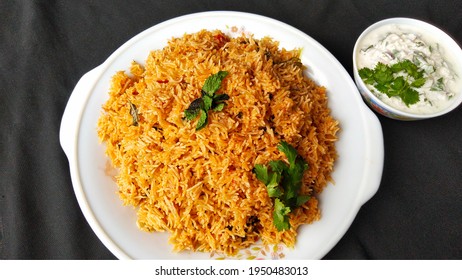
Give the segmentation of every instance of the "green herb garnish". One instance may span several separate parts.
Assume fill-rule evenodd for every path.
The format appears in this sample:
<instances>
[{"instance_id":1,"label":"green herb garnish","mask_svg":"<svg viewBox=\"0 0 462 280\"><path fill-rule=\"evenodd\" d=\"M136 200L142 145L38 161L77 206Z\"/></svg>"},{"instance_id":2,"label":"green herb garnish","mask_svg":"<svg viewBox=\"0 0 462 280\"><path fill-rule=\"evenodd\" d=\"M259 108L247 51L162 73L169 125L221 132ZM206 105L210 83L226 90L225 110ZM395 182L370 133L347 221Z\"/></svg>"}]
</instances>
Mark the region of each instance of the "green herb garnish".
<instances>
[{"instance_id":1,"label":"green herb garnish","mask_svg":"<svg viewBox=\"0 0 462 280\"><path fill-rule=\"evenodd\" d=\"M196 130L200 130L206 126L208 121L208 113L210 109L216 111L220 111L224 108L225 104L224 102L229 99L229 95L225 94L215 94L221 86L222 81L229 73L225 71L220 71L215 74L208 77L203 86L201 92L201 97L194 100L184 112L185 118L190 121L194 119L199 115L199 119L196 126Z\"/></svg>"},{"instance_id":2,"label":"green herb garnish","mask_svg":"<svg viewBox=\"0 0 462 280\"><path fill-rule=\"evenodd\" d=\"M409 60L403 60L403 61L390 65L386 65L380 62L372 69L365 67L359 70L358 72L360 76L365 83L373 86L380 92L385 94L389 97L395 96L401 98L404 103L408 106L417 103L419 100L419 94L415 89L422 87L425 84L426 80L423 75L424 71L419 69L416 64L415 64Z\"/></svg>"},{"instance_id":3,"label":"green herb garnish","mask_svg":"<svg viewBox=\"0 0 462 280\"><path fill-rule=\"evenodd\" d=\"M433 91L442 91L444 90L444 86L443 77L439 78L436 82L436 83L433 84L430 90Z\"/></svg>"},{"instance_id":4,"label":"green herb garnish","mask_svg":"<svg viewBox=\"0 0 462 280\"><path fill-rule=\"evenodd\" d=\"M276 227L279 231L286 230L290 229L290 224L288 215L291 211L290 207L286 206L285 205L278 197L274 201L273 222Z\"/></svg>"},{"instance_id":5,"label":"green herb garnish","mask_svg":"<svg viewBox=\"0 0 462 280\"><path fill-rule=\"evenodd\" d=\"M288 164L284 161L280 160L270 161L267 166L260 164L256 164L254 169L257 179L264 183L266 186L269 197L274 198L273 222L278 231L290 229L289 214L292 210L306 203L310 198L310 196L304 195L300 195L300 191L302 184L303 172L308 169L308 164L304 161L302 157L298 155L296 149L284 141L281 141L278 145L278 149L286 155Z\"/></svg>"},{"instance_id":6,"label":"green herb garnish","mask_svg":"<svg viewBox=\"0 0 462 280\"><path fill-rule=\"evenodd\" d=\"M132 125L134 126L138 126L139 119L138 110L136 106L133 103L129 102L130 109L130 113L132 117Z\"/></svg>"}]
</instances>

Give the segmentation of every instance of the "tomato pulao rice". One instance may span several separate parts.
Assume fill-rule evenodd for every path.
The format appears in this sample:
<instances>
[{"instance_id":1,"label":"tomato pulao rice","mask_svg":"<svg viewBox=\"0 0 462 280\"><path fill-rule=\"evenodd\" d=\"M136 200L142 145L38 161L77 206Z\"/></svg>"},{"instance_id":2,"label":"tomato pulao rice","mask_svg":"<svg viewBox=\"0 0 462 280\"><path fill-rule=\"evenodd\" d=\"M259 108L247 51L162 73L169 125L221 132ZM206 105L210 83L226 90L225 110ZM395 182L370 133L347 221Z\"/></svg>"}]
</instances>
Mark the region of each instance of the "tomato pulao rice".
<instances>
[{"instance_id":1,"label":"tomato pulao rice","mask_svg":"<svg viewBox=\"0 0 462 280\"><path fill-rule=\"evenodd\" d=\"M106 144L106 152L117 171L118 192L123 203L136 207L139 229L150 232L168 231L175 251L187 250L224 253L232 255L260 240L265 244L283 243L289 247L295 246L298 226L320 220L317 196L329 182L336 157L335 143L339 124L331 115L327 105L326 89L304 75L299 50L280 49L278 43L270 38L255 39L251 34L233 38L219 31L203 31L170 39L166 47L151 52L144 64L133 62L128 73L121 71L113 75L108 99L98 122L98 134L101 141ZM290 230L278 231L273 224L273 204L263 183L258 180L253 171L255 164L266 164L272 160L288 160L277 148L279 141L285 141L294 147L309 167L303 176L301 193L310 195L311 199L290 213ZM208 126L196 132L197 120L189 121L185 119L184 112L192 101L200 97L204 80L219 71L228 71L218 92L230 95L222 111L208 113Z\"/></svg>"}]
</instances>

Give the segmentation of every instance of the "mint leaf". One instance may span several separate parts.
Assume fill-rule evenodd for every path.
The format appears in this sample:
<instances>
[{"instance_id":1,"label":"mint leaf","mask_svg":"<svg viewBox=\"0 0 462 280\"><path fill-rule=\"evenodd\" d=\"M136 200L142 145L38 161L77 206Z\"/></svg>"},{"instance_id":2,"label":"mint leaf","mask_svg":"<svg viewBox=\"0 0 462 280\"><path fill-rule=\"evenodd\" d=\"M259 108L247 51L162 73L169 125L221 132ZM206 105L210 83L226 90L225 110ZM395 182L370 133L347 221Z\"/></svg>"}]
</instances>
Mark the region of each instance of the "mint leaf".
<instances>
[{"instance_id":1,"label":"mint leaf","mask_svg":"<svg viewBox=\"0 0 462 280\"><path fill-rule=\"evenodd\" d=\"M277 197L274 201L273 220L273 222L278 231L286 230L290 229L290 224L288 215L291 211L289 207L285 206L283 202L278 198Z\"/></svg>"},{"instance_id":2,"label":"mint leaf","mask_svg":"<svg viewBox=\"0 0 462 280\"><path fill-rule=\"evenodd\" d=\"M201 108L203 108L203 102L202 98L198 98L194 100L184 112L185 118L189 120L192 120L197 117Z\"/></svg>"},{"instance_id":3,"label":"mint leaf","mask_svg":"<svg viewBox=\"0 0 462 280\"><path fill-rule=\"evenodd\" d=\"M225 103L220 103L216 105L213 107L213 110L217 112L222 111L225 105Z\"/></svg>"},{"instance_id":4,"label":"mint leaf","mask_svg":"<svg viewBox=\"0 0 462 280\"><path fill-rule=\"evenodd\" d=\"M197 123L196 128L196 130L199 130L203 128L207 125L207 117L208 119L207 113L204 109L200 109L200 113L199 120Z\"/></svg>"},{"instance_id":5,"label":"mint leaf","mask_svg":"<svg viewBox=\"0 0 462 280\"><path fill-rule=\"evenodd\" d=\"M208 112L211 108L215 111L222 111L225 105L224 101L228 100L229 96L226 94L219 94L215 95L215 93L221 86L223 79L227 76L228 72L224 71L220 71L216 74L212 75L205 81L204 85L201 90L201 97L194 100L188 107L184 112L184 116L186 120L193 121L199 114L199 119L196 125L196 130L199 130L203 128L207 125L208 116Z\"/></svg>"},{"instance_id":6,"label":"mint leaf","mask_svg":"<svg viewBox=\"0 0 462 280\"><path fill-rule=\"evenodd\" d=\"M192 120L197 117L198 113L199 113L199 109L195 110L188 110L188 109L184 111L184 115L187 120Z\"/></svg>"},{"instance_id":7,"label":"mint leaf","mask_svg":"<svg viewBox=\"0 0 462 280\"><path fill-rule=\"evenodd\" d=\"M213 101L213 97L207 94L203 96L202 95L203 105L203 109L206 111L210 110L212 106Z\"/></svg>"},{"instance_id":8,"label":"mint leaf","mask_svg":"<svg viewBox=\"0 0 462 280\"><path fill-rule=\"evenodd\" d=\"M228 100L230 98L228 94L218 94L213 96L213 100L212 109L215 111L220 111L224 108L225 104L224 101Z\"/></svg>"},{"instance_id":9,"label":"mint leaf","mask_svg":"<svg viewBox=\"0 0 462 280\"><path fill-rule=\"evenodd\" d=\"M228 72L226 71L219 71L219 72L213 75L212 75L206 80L202 89L205 92L210 95L213 95L221 86L221 84L223 80L228 74Z\"/></svg>"},{"instance_id":10,"label":"mint leaf","mask_svg":"<svg viewBox=\"0 0 462 280\"><path fill-rule=\"evenodd\" d=\"M230 98L228 94L217 94L213 96L213 99L215 103L220 103L229 99Z\"/></svg>"}]
</instances>

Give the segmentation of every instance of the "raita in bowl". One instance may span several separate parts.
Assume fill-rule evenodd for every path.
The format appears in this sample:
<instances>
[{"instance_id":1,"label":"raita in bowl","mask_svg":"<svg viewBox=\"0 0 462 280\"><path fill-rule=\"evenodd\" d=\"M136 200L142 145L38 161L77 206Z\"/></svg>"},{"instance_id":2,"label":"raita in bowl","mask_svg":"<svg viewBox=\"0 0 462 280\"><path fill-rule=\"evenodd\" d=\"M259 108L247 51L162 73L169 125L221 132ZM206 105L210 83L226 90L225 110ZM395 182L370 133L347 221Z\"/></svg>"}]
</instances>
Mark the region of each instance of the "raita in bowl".
<instances>
[{"instance_id":1,"label":"raita in bowl","mask_svg":"<svg viewBox=\"0 0 462 280\"><path fill-rule=\"evenodd\" d=\"M403 120L414 120L430 118L445 114L457 107L462 101L462 51L456 42L445 33L434 26L419 20L404 18L391 18L373 24L362 33L355 44L353 55L354 79L364 99L374 110L387 117Z\"/></svg>"}]
</instances>

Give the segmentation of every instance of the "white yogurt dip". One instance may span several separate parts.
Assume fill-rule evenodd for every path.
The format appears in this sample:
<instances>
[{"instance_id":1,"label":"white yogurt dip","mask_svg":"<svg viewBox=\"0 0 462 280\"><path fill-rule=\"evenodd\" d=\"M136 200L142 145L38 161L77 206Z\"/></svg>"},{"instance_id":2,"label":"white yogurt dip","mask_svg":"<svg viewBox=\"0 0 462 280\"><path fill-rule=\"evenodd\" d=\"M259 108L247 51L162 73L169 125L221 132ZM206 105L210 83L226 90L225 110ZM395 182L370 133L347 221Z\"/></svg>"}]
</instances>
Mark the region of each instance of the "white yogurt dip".
<instances>
[{"instance_id":1,"label":"white yogurt dip","mask_svg":"<svg viewBox=\"0 0 462 280\"><path fill-rule=\"evenodd\" d=\"M392 65L405 60L413 62L419 69L423 71L423 76L426 80L424 85L415 89L419 94L419 101L410 105L406 105L399 96L389 97L385 94L378 91L373 85L367 84L366 86L380 99L387 104L395 108L406 112L418 114L431 114L442 110L449 106L451 99L460 87L461 80L450 64L449 52L443 49L434 38L422 33L410 26L387 25L376 29L365 37L358 49L357 58L357 68L359 70L365 67L372 69L380 62L386 65Z\"/></svg>"}]
</instances>

